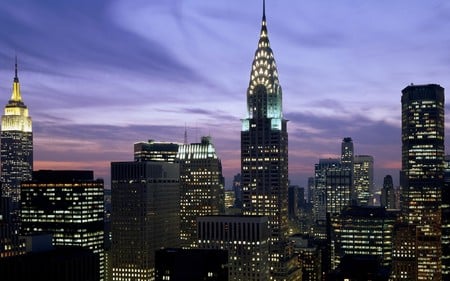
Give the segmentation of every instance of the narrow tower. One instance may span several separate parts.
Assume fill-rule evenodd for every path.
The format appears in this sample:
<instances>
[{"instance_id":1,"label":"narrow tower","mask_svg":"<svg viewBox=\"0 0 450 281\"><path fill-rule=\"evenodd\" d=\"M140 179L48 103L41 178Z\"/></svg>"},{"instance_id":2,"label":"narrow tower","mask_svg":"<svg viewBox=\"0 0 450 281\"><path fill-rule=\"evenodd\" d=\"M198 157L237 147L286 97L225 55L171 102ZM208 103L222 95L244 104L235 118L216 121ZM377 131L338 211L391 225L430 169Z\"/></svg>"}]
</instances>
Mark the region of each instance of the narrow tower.
<instances>
[{"instance_id":1,"label":"narrow tower","mask_svg":"<svg viewBox=\"0 0 450 281\"><path fill-rule=\"evenodd\" d=\"M17 58L15 64L15 76L13 82L12 94L10 99L4 110L1 121L1 170L2 196L11 198L12 202L12 206L11 213L17 210L20 199L20 182L27 180L31 180L33 167L33 148L32 121L29 115L27 106L23 103L21 95L18 75Z\"/></svg>"},{"instance_id":2,"label":"narrow tower","mask_svg":"<svg viewBox=\"0 0 450 281\"><path fill-rule=\"evenodd\" d=\"M289 258L287 254L286 240L288 229L287 223L288 205L287 199L288 185L288 145L287 122L283 117L282 106L282 90L278 78L278 72L274 57L269 41L267 29L264 2L261 30L257 49L254 56L247 93L247 116L242 120L241 141L241 166L243 201L243 215L260 215L267 216L269 220L270 238L269 246L271 275L276 280L285 278L290 272L286 265Z\"/></svg>"}]
</instances>

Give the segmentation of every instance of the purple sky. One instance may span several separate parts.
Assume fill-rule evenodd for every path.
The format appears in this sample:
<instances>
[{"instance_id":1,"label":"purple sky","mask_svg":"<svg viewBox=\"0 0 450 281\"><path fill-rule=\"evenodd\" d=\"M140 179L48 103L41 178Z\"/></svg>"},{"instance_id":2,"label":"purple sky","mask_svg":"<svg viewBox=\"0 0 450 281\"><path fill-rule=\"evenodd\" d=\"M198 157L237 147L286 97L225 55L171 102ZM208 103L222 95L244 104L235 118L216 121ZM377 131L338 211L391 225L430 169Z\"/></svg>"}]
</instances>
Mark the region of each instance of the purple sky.
<instances>
[{"instance_id":1,"label":"purple sky","mask_svg":"<svg viewBox=\"0 0 450 281\"><path fill-rule=\"evenodd\" d=\"M262 7L262 0L175 0L161 1L133 0L23 1L3 1L0 11L0 104L6 104L10 96L14 69L14 54L18 55L22 95L33 119L35 169L91 169L109 185L109 167L111 161L132 160L133 142L150 139L182 142L186 123L189 142L197 142L202 135L212 135L229 187L233 175L240 171L240 118L245 117L247 89L251 66L259 35ZM290 169L291 183L304 186L319 158L338 157L342 137L353 137L356 154L374 155L376 184L380 184L387 173L392 174L397 185L401 159L400 118L400 91L409 84L437 83L448 89L450 77L450 2L433 0L362 1L356 0L326 1L266 0L269 36L277 63L283 92L284 113L288 120Z\"/></svg>"}]
</instances>

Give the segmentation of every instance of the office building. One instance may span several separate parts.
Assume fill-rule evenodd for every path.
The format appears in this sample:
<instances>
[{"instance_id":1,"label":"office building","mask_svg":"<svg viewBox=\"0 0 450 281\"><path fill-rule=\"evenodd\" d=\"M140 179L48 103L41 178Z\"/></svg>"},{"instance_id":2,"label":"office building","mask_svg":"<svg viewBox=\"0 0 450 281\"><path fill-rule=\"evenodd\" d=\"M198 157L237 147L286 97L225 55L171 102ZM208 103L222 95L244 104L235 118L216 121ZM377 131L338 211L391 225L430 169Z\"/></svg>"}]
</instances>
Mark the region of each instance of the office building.
<instances>
[{"instance_id":1,"label":"office building","mask_svg":"<svg viewBox=\"0 0 450 281\"><path fill-rule=\"evenodd\" d=\"M242 208L243 197L242 196L241 174L239 173L233 177L233 186L232 188L235 194L235 202L234 206L237 208Z\"/></svg>"},{"instance_id":2,"label":"office building","mask_svg":"<svg viewBox=\"0 0 450 281\"><path fill-rule=\"evenodd\" d=\"M287 200L288 184L288 145L287 120L283 118L282 101L282 91L273 52L271 48L268 35L264 2L261 30L257 49L254 56L247 93L247 115L242 119L241 140L241 166L243 201L243 215L263 215L269 217L270 237L270 247L271 275L274 280L288 280L300 270L289 267L291 257L287 248L288 220L288 205Z\"/></svg>"},{"instance_id":3,"label":"office building","mask_svg":"<svg viewBox=\"0 0 450 281\"><path fill-rule=\"evenodd\" d=\"M269 237L268 218L261 216L204 216L198 218L198 244L199 248L208 249L219 249L228 251L228 260L229 280L232 281L244 280L249 281L259 281L270 280L269 275Z\"/></svg>"},{"instance_id":4,"label":"office building","mask_svg":"<svg viewBox=\"0 0 450 281\"><path fill-rule=\"evenodd\" d=\"M347 168L341 167L337 167L329 168L326 172L326 210L327 214L332 215L339 214L345 208L351 205L351 195L353 183L352 180L352 170Z\"/></svg>"},{"instance_id":5,"label":"office building","mask_svg":"<svg viewBox=\"0 0 450 281\"><path fill-rule=\"evenodd\" d=\"M179 213L180 194L179 175L179 164L150 161L136 162L111 162L112 220L111 231L112 237L111 256L110 265L112 269L112 280L155 280L155 250L165 247L179 247L180 218Z\"/></svg>"},{"instance_id":6,"label":"office building","mask_svg":"<svg viewBox=\"0 0 450 281\"><path fill-rule=\"evenodd\" d=\"M402 167L400 179L401 183L403 203L402 209L405 222L416 226L417 252L417 279L422 280L441 280L441 192L444 185L444 103L444 90L441 86L434 84L427 85L411 85L402 90Z\"/></svg>"},{"instance_id":7,"label":"office building","mask_svg":"<svg viewBox=\"0 0 450 281\"><path fill-rule=\"evenodd\" d=\"M0 138L1 146L1 154L0 158L1 166L1 175L0 180L2 184L1 189L2 196L7 197L12 197L10 213L17 213L19 207L20 197L20 183L25 180L31 180L33 168L33 144L32 121L27 108L22 99L18 75L17 60L16 57L15 72L13 83L12 95L7 105L5 106L1 121L1 134Z\"/></svg>"},{"instance_id":8,"label":"office building","mask_svg":"<svg viewBox=\"0 0 450 281\"><path fill-rule=\"evenodd\" d=\"M180 184L181 188L180 193L180 212L181 222L180 237L182 247L190 247L195 248L197 240L197 217L208 215L216 215L223 214L225 210L224 203L224 179L222 173L221 161L218 157L210 137L202 137L200 143L183 144L179 148L177 156L177 160L180 166Z\"/></svg>"},{"instance_id":9,"label":"office building","mask_svg":"<svg viewBox=\"0 0 450 281\"><path fill-rule=\"evenodd\" d=\"M314 185L311 191L312 195L313 215L313 221L312 234L315 238L325 240L326 238L326 225L327 203L327 174L328 170L335 170L340 169L341 165L339 159L334 159L330 158L328 159L319 159L319 163L315 165L314 169L315 171L314 181Z\"/></svg>"},{"instance_id":10,"label":"office building","mask_svg":"<svg viewBox=\"0 0 450 281\"><path fill-rule=\"evenodd\" d=\"M347 255L358 255L379 257L383 266L389 266L391 262L393 235L393 230L398 214L396 211L388 211L382 207L356 206L345 208L341 213L331 217L331 241L334 251L332 254L332 267L336 268L339 264L342 258Z\"/></svg>"},{"instance_id":11,"label":"office building","mask_svg":"<svg viewBox=\"0 0 450 281\"><path fill-rule=\"evenodd\" d=\"M228 253L226 250L212 249L192 249L170 248L156 250L155 257L156 281L163 281L167 280L174 281L196 281L200 280L211 281L228 281Z\"/></svg>"},{"instance_id":12,"label":"office building","mask_svg":"<svg viewBox=\"0 0 450 281\"><path fill-rule=\"evenodd\" d=\"M59 170L42 170L33 172L33 181L23 181L21 185L21 207L20 211L21 223L20 231L22 235L52 234L54 246L78 246L92 250L99 258L99 279L104 280L104 213L103 196L104 184L102 179L95 180L92 171Z\"/></svg>"},{"instance_id":13,"label":"office building","mask_svg":"<svg viewBox=\"0 0 450 281\"><path fill-rule=\"evenodd\" d=\"M374 175L373 169L374 165L374 161L372 156L366 155L357 155L354 157L353 168L353 182L354 190L356 198L356 204L360 206L368 206L373 191Z\"/></svg>"}]
</instances>

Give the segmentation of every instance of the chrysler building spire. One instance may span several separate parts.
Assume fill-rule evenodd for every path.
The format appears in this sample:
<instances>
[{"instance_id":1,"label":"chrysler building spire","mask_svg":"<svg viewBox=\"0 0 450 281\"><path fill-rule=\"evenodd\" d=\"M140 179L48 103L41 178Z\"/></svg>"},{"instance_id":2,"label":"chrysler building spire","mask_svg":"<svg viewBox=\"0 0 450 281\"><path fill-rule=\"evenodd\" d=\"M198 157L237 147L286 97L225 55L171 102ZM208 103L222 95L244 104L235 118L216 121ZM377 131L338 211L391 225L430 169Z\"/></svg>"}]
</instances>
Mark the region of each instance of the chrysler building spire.
<instances>
[{"instance_id":1,"label":"chrysler building spire","mask_svg":"<svg viewBox=\"0 0 450 281\"><path fill-rule=\"evenodd\" d=\"M247 94L248 117L251 118L259 116L262 117L282 119L282 92L278 77L278 73L272 49L271 49L268 35L265 8L265 1L263 1L263 12L261 29L258 43L258 47L255 52Z\"/></svg>"}]
</instances>

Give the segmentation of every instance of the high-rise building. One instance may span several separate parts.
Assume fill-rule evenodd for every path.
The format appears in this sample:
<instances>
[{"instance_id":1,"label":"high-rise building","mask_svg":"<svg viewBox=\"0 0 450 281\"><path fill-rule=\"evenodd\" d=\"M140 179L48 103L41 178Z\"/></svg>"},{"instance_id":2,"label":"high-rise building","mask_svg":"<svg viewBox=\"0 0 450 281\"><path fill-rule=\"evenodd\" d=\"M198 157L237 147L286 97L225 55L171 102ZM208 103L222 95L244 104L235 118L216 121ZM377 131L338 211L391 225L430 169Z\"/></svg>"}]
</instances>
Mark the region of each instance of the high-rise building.
<instances>
[{"instance_id":1,"label":"high-rise building","mask_svg":"<svg viewBox=\"0 0 450 281\"><path fill-rule=\"evenodd\" d=\"M402 90L402 159L401 182L403 201L402 209L405 222L416 227L417 276L418 280L441 280L441 193L444 183L444 87L434 84L426 85L411 85Z\"/></svg>"},{"instance_id":2,"label":"high-rise building","mask_svg":"<svg viewBox=\"0 0 450 281\"><path fill-rule=\"evenodd\" d=\"M271 275L275 280L282 279L286 280L292 272L299 271L288 267L290 258L287 248L288 220L288 211L287 197L288 189L288 145L287 120L283 118L282 101L282 90L279 82L277 68L268 35L264 2L261 30L257 49L254 56L247 93L247 115L242 119L241 140L241 167L243 198L243 215L263 215L269 217L270 237L270 247Z\"/></svg>"},{"instance_id":3,"label":"high-rise building","mask_svg":"<svg viewBox=\"0 0 450 281\"><path fill-rule=\"evenodd\" d=\"M229 280L232 281L244 280L249 281L261 281L270 280L269 271L269 238L268 221L267 217L259 216L204 216L198 218L198 240L199 248L208 249L218 249L227 250L229 261L228 265L229 271Z\"/></svg>"},{"instance_id":4,"label":"high-rise building","mask_svg":"<svg viewBox=\"0 0 450 281\"><path fill-rule=\"evenodd\" d=\"M111 231L112 235L111 258L110 263L112 274L112 280L155 280L155 250L165 247L179 247L179 230L180 226L179 207L180 198L179 179L179 164L151 161L138 162L111 162L112 218Z\"/></svg>"},{"instance_id":5,"label":"high-rise building","mask_svg":"<svg viewBox=\"0 0 450 281\"><path fill-rule=\"evenodd\" d=\"M237 208L242 208L242 201L243 203L242 194L241 176L240 172L233 177L233 186L232 188L235 194L235 201L234 206Z\"/></svg>"},{"instance_id":6,"label":"high-rise building","mask_svg":"<svg viewBox=\"0 0 450 281\"><path fill-rule=\"evenodd\" d=\"M396 209L398 208L397 204L396 191L394 188L392 176L387 174L384 178L383 183L383 187L381 191L381 198L380 202L382 207L384 207L388 209Z\"/></svg>"},{"instance_id":7,"label":"high-rise building","mask_svg":"<svg viewBox=\"0 0 450 281\"><path fill-rule=\"evenodd\" d=\"M373 174L374 161L372 156L366 155L355 155L354 159L353 168L353 183L356 200L357 205L361 206L365 206L369 205L370 198L373 191L374 173Z\"/></svg>"},{"instance_id":8,"label":"high-rise building","mask_svg":"<svg viewBox=\"0 0 450 281\"><path fill-rule=\"evenodd\" d=\"M347 207L351 205L352 177L352 173L351 169L346 168L337 166L339 167L329 168L326 172L326 213L332 215L338 214Z\"/></svg>"},{"instance_id":9,"label":"high-rise building","mask_svg":"<svg viewBox=\"0 0 450 281\"><path fill-rule=\"evenodd\" d=\"M180 146L177 156L177 160L180 165L180 184L181 188L180 207L181 226L180 233L181 243L182 247L196 247L197 237L197 217L208 215L216 215L223 214L225 210L224 203L224 179L222 173L221 161L216 154L215 149L210 137L202 137L201 142L199 143L184 144Z\"/></svg>"},{"instance_id":10,"label":"high-rise building","mask_svg":"<svg viewBox=\"0 0 450 281\"><path fill-rule=\"evenodd\" d=\"M16 58L15 69L15 74L13 82L13 88L11 97L8 103L5 107L1 122L1 158L1 184L2 196L11 197L12 201L10 212L14 213L19 209L20 196L20 182L27 180L31 180L33 168L33 145L32 122L28 109L22 100L18 75L17 62Z\"/></svg>"},{"instance_id":11,"label":"high-rise building","mask_svg":"<svg viewBox=\"0 0 450 281\"><path fill-rule=\"evenodd\" d=\"M53 237L53 246L77 246L89 249L99 256L100 272L99 280L104 280L104 213L103 196L104 184L102 179L94 180L93 171L69 171L41 170L33 172L33 180L21 182L21 204L20 213L21 223L20 230L23 235L45 234L50 233Z\"/></svg>"}]
</instances>

